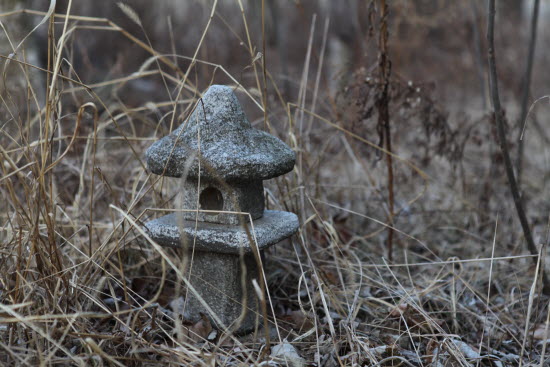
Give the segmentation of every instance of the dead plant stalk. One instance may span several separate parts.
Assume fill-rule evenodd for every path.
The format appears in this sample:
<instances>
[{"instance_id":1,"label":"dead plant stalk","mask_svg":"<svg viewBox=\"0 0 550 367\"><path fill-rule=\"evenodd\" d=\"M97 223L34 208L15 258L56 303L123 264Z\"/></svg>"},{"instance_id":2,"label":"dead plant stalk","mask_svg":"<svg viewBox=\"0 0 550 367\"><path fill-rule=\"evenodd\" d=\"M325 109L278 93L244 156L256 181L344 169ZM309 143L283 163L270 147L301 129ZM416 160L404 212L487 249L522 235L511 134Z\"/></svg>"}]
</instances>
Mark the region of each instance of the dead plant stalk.
<instances>
[{"instance_id":1,"label":"dead plant stalk","mask_svg":"<svg viewBox=\"0 0 550 367\"><path fill-rule=\"evenodd\" d=\"M495 7L495 0L490 0L488 10L488 21L487 30L488 50L489 72L490 91L493 105L494 115L499 143L504 162L510 188L516 209L523 231L529 252L533 255L538 254L523 206L522 199L520 195L510 156L505 133L504 120L504 114L502 110L499 94L494 43ZM543 286L543 293L550 296L550 285L544 269L541 269L541 275ZM535 264L537 263L537 258L533 257Z\"/></svg>"},{"instance_id":2,"label":"dead plant stalk","mask_svg":"<svg viewBox=\"0 0 550 367\"><path fill-rule=\"evenodd\" d=\"M390 120L389 113L389 87L391 72L391 63L389 59L387 43L388 39L388 26L387 22L388 16L388 6L385 0L380 0L380 20L378 50L379 50L378 61L380 80L378 96L376 104L378 111L378 123L377 127L380 135L381 146L385 145L386 151L392 153ZM388 197L389 211L388 216L389 220L387 244L388 258L391 262L393 250L393 238L394 232L393 228L394 206L394 193L393 162L391 154L386 154L387 169L388 175Z\"/></svg>"}]
</instances>

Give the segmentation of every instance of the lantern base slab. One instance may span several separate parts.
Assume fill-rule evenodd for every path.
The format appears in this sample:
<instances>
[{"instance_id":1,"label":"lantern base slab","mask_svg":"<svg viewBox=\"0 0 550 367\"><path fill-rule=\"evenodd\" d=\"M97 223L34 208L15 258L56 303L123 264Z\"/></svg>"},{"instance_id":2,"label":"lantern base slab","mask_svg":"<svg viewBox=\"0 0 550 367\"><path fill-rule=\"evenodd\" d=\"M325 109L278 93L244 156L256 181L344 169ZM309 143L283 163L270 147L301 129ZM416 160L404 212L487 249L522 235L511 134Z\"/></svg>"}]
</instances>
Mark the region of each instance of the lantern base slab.
<instances>
[{"instance_id":1,"label":"lantern base slab","mask_svg":"<svg viewBox=\"0 0 550 367\"><path fill-rule=\"evenodd\" d=\"M281 241L295 233L299 226L298 217L291 212L265 210L263 216L250 223L243 220L242 225L231 225L196 221L184 219L182 213L173 213L150 221L145 224L145 228L150 237L159 244L164 246L185 248L217 253L235 254L244 253L252 253L253 246L257 245L260 251Z\"/></svg>"}]
</instances>

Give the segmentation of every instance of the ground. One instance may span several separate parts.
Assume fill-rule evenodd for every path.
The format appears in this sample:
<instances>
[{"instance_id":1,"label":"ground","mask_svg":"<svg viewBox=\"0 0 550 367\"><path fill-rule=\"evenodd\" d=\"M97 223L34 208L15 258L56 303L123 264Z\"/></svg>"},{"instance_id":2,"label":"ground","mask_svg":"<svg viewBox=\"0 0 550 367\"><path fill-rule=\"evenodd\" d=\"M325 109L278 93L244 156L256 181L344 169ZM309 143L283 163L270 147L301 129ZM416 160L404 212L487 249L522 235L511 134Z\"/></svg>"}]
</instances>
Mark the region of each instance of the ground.
<instances>
[{"instance_id":1,"label":"ground","mask_svg":"<svg viewBox=\"0 0 550 367\"><path fill-rule=\"evenodd\" d=\"M383 1L346 1L340 6L324 1L260 2L197 1L184 6L167 0L155 8L139 0L119 5L105 2L95 7L76 0L68 14L67 1L57 2L54 18L47 5L25 2L0 5L2 81L0 85L0 192L4 200L0 200L0 360L6 365L160 365L475 366L547 366L549 297L543 292L541 274L549 250L542 245L538 254L528 252L503 166L487 83L486 8L474 2L391 1L386 18L380 17ZM142 233L143 223L181 205L180 179L162 178L147 171L143 152L153 143L183 123L210 84L232 85L252 125L282 139L298 156L293 172L266 182L266 208L296 213L300 220L300 232L267 251L264 264L267 324L248 335L235 335L213 328L207 316L192 324L180 313L186 292L184 279L190 266L184 251L153 246ZM497 8L496 49L499 80L512 156L515 163L519 144L524 144L520 181L527 217L537 246L548 243L548 120L547 25L541 15L527 120L519 119L531 12ZM384 19L388 21L387 53L389 78L380 73ZM384 102L388 106L391 153L379 117Z\"/></svg>"}]
</instances>

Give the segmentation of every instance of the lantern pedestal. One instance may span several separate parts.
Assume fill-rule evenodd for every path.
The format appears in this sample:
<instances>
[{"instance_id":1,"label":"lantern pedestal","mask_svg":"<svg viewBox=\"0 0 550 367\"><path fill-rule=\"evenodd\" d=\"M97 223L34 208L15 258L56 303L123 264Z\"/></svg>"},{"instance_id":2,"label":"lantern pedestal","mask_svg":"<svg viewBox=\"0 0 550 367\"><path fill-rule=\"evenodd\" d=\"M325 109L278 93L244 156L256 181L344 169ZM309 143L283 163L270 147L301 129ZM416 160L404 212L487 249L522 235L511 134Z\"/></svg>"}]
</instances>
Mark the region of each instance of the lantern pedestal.
<instances>
[{"instance_id":1,"label":"lantern pedestal","mask_svg":"<svg viewBox=\"0 0 550 367\"><path fill-rule=\"evenodd\" d=\"M245 254L241 256L233 254L213 253L202 251L195 251L193 258L193 264L189 280L197 292L195 293L188 289L186 302L183 314L186 319L196 322L201 319L201 313L207 315L214 326L220 329L226 327L233 330L238 334L244 334L253 330L256 325L261 326L262 322L261 309L255 288L252 282L253 278L259 283L257 262L253 254ZM203 302L207 304L217 317L213 317L207 311ZM216 320L220 320L222 325L218 324ZM192 252L188 252L189 257Z\"/></svg>"}]
</instances>

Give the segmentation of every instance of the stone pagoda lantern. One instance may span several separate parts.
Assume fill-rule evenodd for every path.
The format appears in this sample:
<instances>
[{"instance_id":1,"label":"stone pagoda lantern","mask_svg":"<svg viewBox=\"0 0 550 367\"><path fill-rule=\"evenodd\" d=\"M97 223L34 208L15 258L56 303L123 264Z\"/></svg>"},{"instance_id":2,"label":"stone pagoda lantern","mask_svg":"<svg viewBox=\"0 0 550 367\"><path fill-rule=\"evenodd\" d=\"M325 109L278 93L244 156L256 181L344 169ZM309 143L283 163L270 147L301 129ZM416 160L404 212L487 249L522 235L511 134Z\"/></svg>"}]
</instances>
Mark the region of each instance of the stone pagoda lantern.
<instances>
[{"instance_id":1,"label":"stone pagoda lantern","mask_svg":"<svg viewBox=\"0 0 550 367\"><path fill-rule=\"evenodd\" d=\"M146 152L147 167L152 173L172 177L182 177L183 211L173 213L145 223L145 227L151 238L161 245L186 248L189 257L194 248L193 263L189 280L201 298L216 315L212 317L197 296L188 290L184 316L192 321L199 321L201 313L208 315L216 327L218 318L225 327L234 327L238 333L244 333L252 330L261 318L258 298L252 279L259 281L259 270L254 251L256 245L261 255L264 250L297 232L299 224L296 214L281 211L265 210L263 185L262 181L282 175L292 170L295 163L295 153L279 139L263 131L253 128L245 115L233 90L228 86L214 85L205 93L188 120L169 135L154 143ZM243 288L243 261L246 269L245 284ZM241 302L246 295L246 306Z\"/></svg>"}]
</instances>

